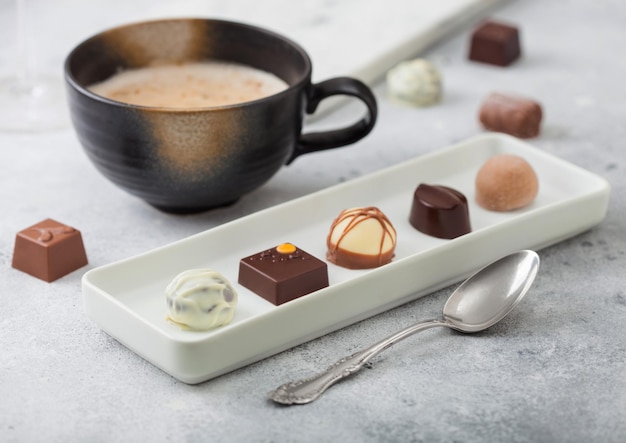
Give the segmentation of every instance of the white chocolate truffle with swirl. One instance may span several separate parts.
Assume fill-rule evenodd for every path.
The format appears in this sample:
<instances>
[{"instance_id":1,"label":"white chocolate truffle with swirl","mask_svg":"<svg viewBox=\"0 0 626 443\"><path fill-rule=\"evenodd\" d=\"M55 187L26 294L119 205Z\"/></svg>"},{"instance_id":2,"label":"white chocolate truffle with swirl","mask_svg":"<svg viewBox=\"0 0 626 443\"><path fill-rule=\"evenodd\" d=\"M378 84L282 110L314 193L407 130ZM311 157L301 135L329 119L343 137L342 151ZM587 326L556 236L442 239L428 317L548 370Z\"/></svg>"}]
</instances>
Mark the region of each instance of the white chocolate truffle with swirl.
<instances>
[{"instance_id":1,"label":"white chocolate truffle with swirl","mask_svg":"<svg viewBox=\"0 0 626 443\"><path fill-rule=\"evenodd\" d=\"M403 103L415 106L430 106L440 101L442 93L442 79L439 70L430 62L424 59L413 59L415 60L405 61L398 64L387 73L387 84L390 97Z\"/></svg>"},{"instance_id":2,"label":"white chocolate truffle with swirl","mask_svg":"<svg viewBox=\"0 0 626 443\"><path fill-rule=\"evenodd\" d=\"M363 269L379 267L390 262L394 256L396 243L396 230L386 216L377 207L365 207L349 209L342 211L332 224L327 239L327 259L334 264L351 269Z\"/></svg>"},{"instance_id":3,"label":"white chocolate truffle with swirl","mask_svg":"<svg viewBox=\"0 0 626 443\"><path fill-rule=\"evenodd\" d=\"M198 330L210 330L227 324L232 320L238 300L237 293L228 280L219 273L210 269L193 269L182 272L170 282L165 291L168 315L169 320L185 329Z\"/></svg>"}]
</instances>

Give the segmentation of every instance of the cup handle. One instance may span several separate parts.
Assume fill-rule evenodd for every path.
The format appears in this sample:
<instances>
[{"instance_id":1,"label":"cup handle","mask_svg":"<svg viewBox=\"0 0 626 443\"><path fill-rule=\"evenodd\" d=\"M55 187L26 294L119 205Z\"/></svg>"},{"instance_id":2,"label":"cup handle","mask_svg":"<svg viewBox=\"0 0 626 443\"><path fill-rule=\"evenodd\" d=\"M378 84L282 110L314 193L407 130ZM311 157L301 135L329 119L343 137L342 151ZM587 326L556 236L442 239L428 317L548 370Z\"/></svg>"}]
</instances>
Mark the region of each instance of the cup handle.
<instances>
[{"instance_id":1,"label":"cup handle","mask_svg":"<svg viewBox=\"0 0 626 443\"><path fill-rule=\"evenodd\" d=\"M326 98L335 95L345 95L355 97L361 100L367 106L367 113L362 119L347 127L323 132L314 132L301 135L300 139L287 163L288 165L298 156L309 153L338 147L354 143L368 134L374 126L377 118L377 102L370 88L362 82L356 79L347 77L338 77L311 85L306 108L307 115L314 113L321 101Z\"/></svg>"}]
</instances>

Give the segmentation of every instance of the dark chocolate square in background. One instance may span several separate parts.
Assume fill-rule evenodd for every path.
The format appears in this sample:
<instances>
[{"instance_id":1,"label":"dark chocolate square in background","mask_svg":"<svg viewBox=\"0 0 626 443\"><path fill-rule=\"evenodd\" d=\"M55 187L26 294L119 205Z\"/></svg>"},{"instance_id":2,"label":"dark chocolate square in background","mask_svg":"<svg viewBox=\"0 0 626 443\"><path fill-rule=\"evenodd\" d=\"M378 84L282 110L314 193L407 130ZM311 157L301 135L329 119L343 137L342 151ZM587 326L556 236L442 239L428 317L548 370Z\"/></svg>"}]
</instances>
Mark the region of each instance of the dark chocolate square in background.
<instances>
[{"instance_id":1,"label":"dark chocolate square in background","mask_svg":"<svg viewBox=\"0 0 626 443\"><path fill-rule=\"evenodd\" d=\"M502 23L491 21L487 21L474 30L471 37L469 60L500 66L507 66L520 57L521 51L519 33L517 27Z\"/></svg>"}]
</instances>

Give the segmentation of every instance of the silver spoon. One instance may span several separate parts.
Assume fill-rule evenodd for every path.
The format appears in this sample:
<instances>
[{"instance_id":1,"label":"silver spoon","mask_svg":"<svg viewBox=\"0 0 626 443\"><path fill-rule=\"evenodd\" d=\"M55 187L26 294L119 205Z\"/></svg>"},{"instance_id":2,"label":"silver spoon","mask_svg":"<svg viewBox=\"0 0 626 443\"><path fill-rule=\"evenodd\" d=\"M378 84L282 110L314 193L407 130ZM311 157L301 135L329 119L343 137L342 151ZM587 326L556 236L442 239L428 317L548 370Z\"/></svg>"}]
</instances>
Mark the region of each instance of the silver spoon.
<instances>
[{"instance_id":1,"label":"silver spoon","mask_svg":"<svg viewBox=\"0 0 626 443\"><path fill-rule=\"evenodd\" d=\"M462 332L471 333L484 330L497 323L517 306L529 289L537 273L539 265L539 257L534 251L524 250L502 257L476 272L461 284L450 296L443 309L443 318L424 321L406 328L368 348L340 360L322 373L311 378L287 383L268 394L269 399L285 405L310 403L319 397L333 384L357 372L371 359L397 342L423 330L439 326L447 327Z\"/></svg>"}]
</instances>

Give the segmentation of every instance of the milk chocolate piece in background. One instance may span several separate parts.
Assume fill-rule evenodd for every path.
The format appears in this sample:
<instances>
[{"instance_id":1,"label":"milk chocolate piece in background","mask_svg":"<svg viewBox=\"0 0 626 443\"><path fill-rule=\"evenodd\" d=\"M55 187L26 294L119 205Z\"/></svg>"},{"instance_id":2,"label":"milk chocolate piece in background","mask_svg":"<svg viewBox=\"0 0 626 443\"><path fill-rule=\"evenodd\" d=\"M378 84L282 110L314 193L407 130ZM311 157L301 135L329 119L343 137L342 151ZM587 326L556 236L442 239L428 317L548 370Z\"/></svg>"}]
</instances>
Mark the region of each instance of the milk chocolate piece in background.
<instances>
[{"instance_id":1,"label":"milk chocolate piece in background","mask_svg":"<svg viewBox=\"0 0 626 443\"><path fill-rule=\"evenodd\" d=\"M51 219L46 219L17 233L15 242L12 266L15 268L47 282L51 282L75 270L84 266L88 263L80 231Z\"/></svg>"},{"instance_id":2,"label":"milk chocolate piece in background","mask_svg":"<svg viewBox=\"0 0 626 443\"><path fill-rule=\"evenodd\" d=\"M326 263L288 243L249 256L240 260L238 283L276 305L279 305L328 286L329 282Z\"/></svg>"},{"instance_id":3,"label":"milk chocolate piece in background","mask_svg":"<svg viewBox=\"0 0 626 443\"><path fill-rule=\"evenodd\" d=\"M514 26L493 21L487 21L473 31L470 44L469 59L474 61L491 64L499 66L507 66L520 57L521 53L519 34L518 29Z\"/></svg>"},{"instance_id":4,"label":"milk chocolate piece in background","mask_svg":"<svg viewBox=\"0 0 626 443\"><path fill-rule=\"evenodd\" d=\"M446 239L452 239L471 232L467 199L463 194L456 190L445 186L437 185L420 184L415 191L409 219L411 225L421 232L434 237Z\"/></svg>"},{"instance_id":5,"label":"milk chocolate piece in background","mask_svg":"<svg viewBox=\"0 0 626 443\"><path fill-rule=\"evenodd\" d=\"M543 115L542 107L539 103L531 99L510 94L498 93L492 93L482 103L479 113L479 120L483 127L488 130L506 133L521 138L529 138L536 137L540 132L540 126Z\"/></svg>"}]
</instances>

